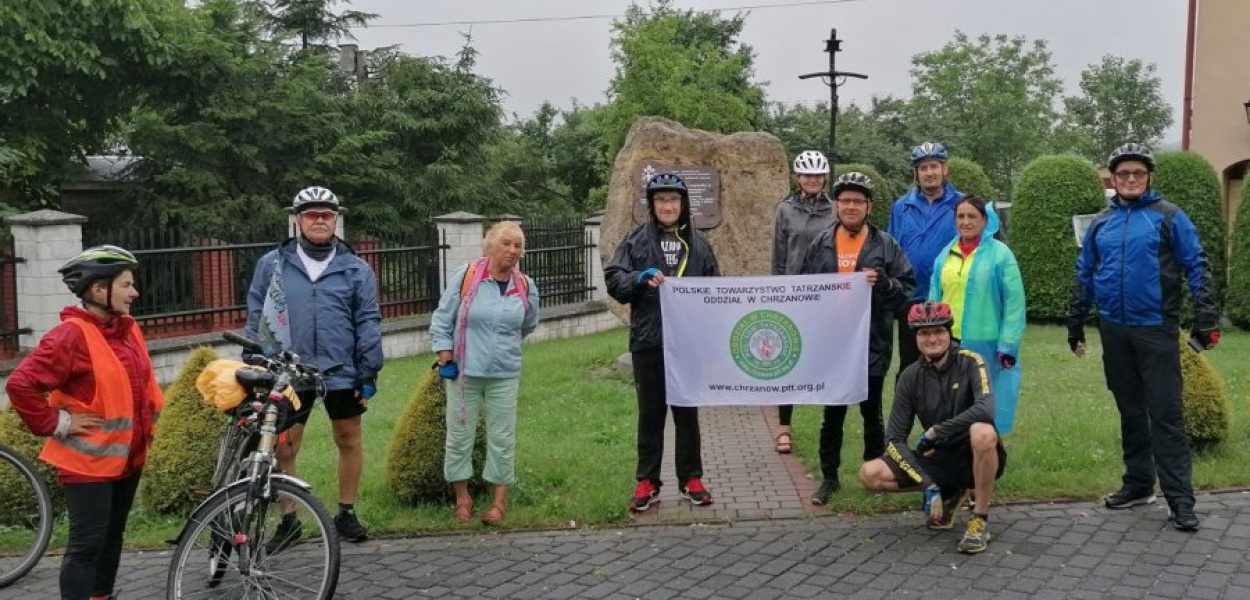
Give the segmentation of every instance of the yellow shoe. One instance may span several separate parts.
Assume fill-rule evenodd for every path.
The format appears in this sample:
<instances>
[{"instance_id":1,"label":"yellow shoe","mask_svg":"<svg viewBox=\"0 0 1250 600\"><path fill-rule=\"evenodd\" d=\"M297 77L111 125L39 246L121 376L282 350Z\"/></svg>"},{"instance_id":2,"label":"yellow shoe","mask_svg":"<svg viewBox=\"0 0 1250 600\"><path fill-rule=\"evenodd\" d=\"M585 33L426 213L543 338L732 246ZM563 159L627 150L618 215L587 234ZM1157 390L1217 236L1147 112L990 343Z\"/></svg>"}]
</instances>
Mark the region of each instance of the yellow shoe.
<instances>
[{"instance_id":1,"label":"yellow shoe","mask_svg":"<svg viewBox=\"0 0 1250 600\"><path fill-rule=\"evenodd\" d=\"M987 529L987 522L985 517L973 514L968 524L964 535L958 545L958 549L961 553L970 554L977 554L985 551L992 536Z\"/></svg>"}]
</instances>

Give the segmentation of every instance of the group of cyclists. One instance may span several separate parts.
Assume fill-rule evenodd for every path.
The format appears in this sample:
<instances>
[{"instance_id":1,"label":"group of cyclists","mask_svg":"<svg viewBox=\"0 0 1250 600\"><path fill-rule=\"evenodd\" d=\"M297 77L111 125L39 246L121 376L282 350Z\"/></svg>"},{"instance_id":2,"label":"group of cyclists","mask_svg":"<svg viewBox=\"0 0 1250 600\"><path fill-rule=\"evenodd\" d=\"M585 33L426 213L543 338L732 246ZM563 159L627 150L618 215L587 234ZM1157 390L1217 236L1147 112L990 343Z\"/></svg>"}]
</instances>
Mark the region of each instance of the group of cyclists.
<instances>
[{"instance_id":1,"label":"group of cyclists","mask_svg":"<svg viewBox=\"0 0 1250 600\"><path fill-rule=\"evenodd\" d=\"M991 537L987 527L995 480L1002 475L1008 459L1001 437L1012 430L1020 381L1020 352L1026 313L1023 283L1015 255L998 237L999 222L991 201L963 194L949 181L948 151L941 143L927 142L912 148L909 159L915 185L889 206L889 227L883 231L868 223L878 183L858 171L840 174L826 194L829 160L818 151L802 151L792 164L798 190L782 200L776 211L772 255L772 275L862 272L872 287L867 396L859 405L864 424L864 454L858 477L865 489L883 492L923 490L927 527L950 530L956 510L968 497L973 509L958 550L971 554L984 552ZM1199 525L1190 478L1190 454L1182 423L1179 336L1181 299L1186 287L1198 310L1190 332L1192 346L1213 349L1221 337L1214 279L1195 227L1183 210L1165 200L1153 187L1157 161L1144 144L1126 143L1112 150L1107 163L1116 193L1087 231L1076 266L1076 287L1068 317L1069 342L1075 357L1085 356L1084 329L1091 306L1096 304L1106 377L1120 413L1125 474L1121 488L1103 498L1107 509L1121 509L1156 502L1156 480L1169 506L1168 521L1178 530L1195 531ZM627 235L604 270L607 289L612 298L631 307L630 341L639 410L636 483L629 509L642 513L658 500L667 404L658 288L670 277L720 275L715 253L704 234L692 226L688 188L678 175L663 172L647 181L646 197L650 218ZM676 472L680 494L696 506L713 503L703 478L697 408L672 406L676 445ZM823 480L810 501L822 506L838 491L845 406L825 406L819 451ZM881 390L893 355L894 321L898 321L899 368L888 426L883 423ZM779 406L776 452L792 453L791 406ZM923 431L913 447L910 432L917 419Z\"/></svg>"},{"instance_id":2,"label":"group of cyclists","mask_svg":"<svg viewBox=\"0 0 1250 600\"><path fill-rule=\"evenodd\" d=\"M947 530L966 495L972 493L973 511L958 549L969 554L986 550L993 485L1007 464L1001 436L1011 430L1025 306L1018 268L1009 248L993 238L998 224L991 203L962 194L948 181L948 152L940 143L924 143L910 153L915 186L891 205L887 231L868 224L879 184L861 172L842 173L825 193L830 162L817 151L802 152L793 163L799 191L783 199L776 212L772 273L863 273L872 286L868 396L860 404L865 441L859 480L870 491L924 491L927 526ZM1122 488L1104 498L1109 509L1155 503L1155 482L1161 485L1173 527L1197 530L1188 446L1181 420L1178 330L1184 285L1198 308L1190 337L1199 348L1215 348L1220 336L1214 279L1195 228L1186 214L1153 189L1156 162L1149 147L1132 143L1115 148L1108 161L1116 194L1088 229L1080 254L1068 325L1070 347L1078 358L1086 353L1084 328L1090 307L1097 305L1106 377L1120 413L1125 473ZM5 385L13 407L34 434L48 438L40 458L57 468L69 512L70 534L59 578L63 599L112 599L124 531L164 400L139 328L130 313L137 296L135 255L114 245L88 248L59 269L65 285L79 300L14 371ZM332 191L317 186L300 191L293 203L299 233L259 260L249 293L246 335L271 348L297 351L312 367L333 368L324 397L339 452L337 534L352 542L368 538L353 506L363 466L361 423L383 364L376 278L371 267L334 234L341 204ZM518 268L525 241L518 227L502 226L487 236L486 256L462 270L465 283L444 293L436 336L439 374L459 384L449 391L447 479L456 485L456 520L466 522L473 512L466 485L476 413L485 410L488 421L487 477L497 488L483 522L502 522L508 485L515 481L515 412L520 340L537 326L537 290ZM604 269L608 293L632 308L629 340L638 399L637 482L629 509L644 512L658 499L667 403L659 288L668 277L720 275L712 243L692 225L688 188L678 175L662 172L645 185L650 219L625 237ZM697 408L673 406L679 492L694 505L710 505L713 496L704 484ZM819 450L824 480L810 501L824 505L837 491L845 406L825 407ZM293 475L312 398L309 393L278 451L281 469ZM888 427L883 423L881 394L893 351L896 318L900 368ZM780 407L776 451L791 453L790 407ZM286 518L274 536L298 537L300 524ZM914 447L908 438L916 419L923 431ZM509 324L491 335L492 322Z\"/></svg>"}]
</instances>

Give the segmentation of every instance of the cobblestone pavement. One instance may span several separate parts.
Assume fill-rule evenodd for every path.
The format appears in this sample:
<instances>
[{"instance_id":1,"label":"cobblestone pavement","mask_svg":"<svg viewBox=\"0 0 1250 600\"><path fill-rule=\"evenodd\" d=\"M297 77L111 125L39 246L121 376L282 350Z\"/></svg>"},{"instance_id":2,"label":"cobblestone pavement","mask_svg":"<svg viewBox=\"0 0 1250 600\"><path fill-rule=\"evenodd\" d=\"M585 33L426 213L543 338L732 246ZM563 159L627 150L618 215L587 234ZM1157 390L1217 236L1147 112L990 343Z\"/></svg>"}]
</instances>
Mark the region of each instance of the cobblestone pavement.
<instances>
[{"instance_id":1,"label":"cobblestone pavement","mask_svg":"<svg viewBox=\"0 0 1250 600\"><path fill-rule=\"evenodd\" d=\"M339 598L388 599L427 597L498 598L829 598L1039 598L1043 599L1250 598L1250 493L1199 494L1202 530L1191 535L1166 527L1162 504L1125 511L1110 511L1088 503L994 507L990 527L996 537L985 554L965 557L954 549L967 511L954 531L936 532L924 529L918 512L851 519L838 516L807 516L783 520L632 527L618 530L526 532L376 541L345 547ZM168 552L128 554L123 561L121 586L125 600L163 597ZM55 598L57 560L49 559L15 588L0 590L0 598Z\"/></svg>"}]
</instances>

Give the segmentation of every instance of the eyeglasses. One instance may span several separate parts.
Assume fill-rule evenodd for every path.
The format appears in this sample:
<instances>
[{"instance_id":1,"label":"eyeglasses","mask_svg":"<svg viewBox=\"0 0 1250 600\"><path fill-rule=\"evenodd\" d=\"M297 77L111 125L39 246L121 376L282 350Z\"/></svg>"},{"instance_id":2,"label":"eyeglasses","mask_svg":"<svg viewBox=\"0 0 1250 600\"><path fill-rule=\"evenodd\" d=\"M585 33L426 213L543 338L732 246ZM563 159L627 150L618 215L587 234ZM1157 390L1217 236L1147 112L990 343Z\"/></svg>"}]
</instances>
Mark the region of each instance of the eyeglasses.
<instances>
[{"instance_id":1,"label":"eyeglasses","mask_svg":"<svg viewBox=\"0 0 1250 600\"><path fill-rule=\"evenodd\" d=\"M836 202L840 205L850 207L861 207L870 203L866 200L852 199L838 199Z\"/></svg>"},{"instance_id":2,"label":"eyeglasses","mask_svg":"<svg viewBox=\"0 0 1250 600\"><path fill-rule=\"evenodd\" d=\"M323 210L312 210L308 211L300 212L300 216L311 221L316 221L320 220L325 221L331 221L335 219L337 215L337 213L333 211Z\"/></svg>"},{"instance_id":3,"label":"eyeglasses","mask_svg":"<svg viewBox=\"0 0 1250 600\"><path fill-rule=\"evenodd\" d=\"M1127 181L1134 178L1139 180L1144 179L1150 174L1147 170L1137 169L1139 170L1130 170L1118 171L1114 173L1116 178L1122 181Z\"/></svg>"}]
</instances>

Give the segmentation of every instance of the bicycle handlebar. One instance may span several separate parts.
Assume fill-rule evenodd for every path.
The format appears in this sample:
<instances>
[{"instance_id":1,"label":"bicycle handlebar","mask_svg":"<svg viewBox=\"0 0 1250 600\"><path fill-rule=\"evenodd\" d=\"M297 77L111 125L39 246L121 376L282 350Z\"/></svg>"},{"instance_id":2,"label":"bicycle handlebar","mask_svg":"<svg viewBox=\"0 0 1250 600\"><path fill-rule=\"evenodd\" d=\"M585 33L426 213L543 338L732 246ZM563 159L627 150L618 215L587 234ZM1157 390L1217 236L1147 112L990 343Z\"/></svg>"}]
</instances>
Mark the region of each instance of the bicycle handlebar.
<instances>
[{"instance_id":1,"label":"bicycle handlebar","mask_svg":"<svg viewBox=\"0 0 1250 600\"><path fill-rule=\"evenodd\" d=\"M255 353L262 353L262 348L260 344L231 331L226 331L222 333L222 337L226 340L242 346L247 351Z\"/></svg>"}]
</instances>

